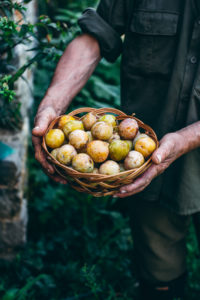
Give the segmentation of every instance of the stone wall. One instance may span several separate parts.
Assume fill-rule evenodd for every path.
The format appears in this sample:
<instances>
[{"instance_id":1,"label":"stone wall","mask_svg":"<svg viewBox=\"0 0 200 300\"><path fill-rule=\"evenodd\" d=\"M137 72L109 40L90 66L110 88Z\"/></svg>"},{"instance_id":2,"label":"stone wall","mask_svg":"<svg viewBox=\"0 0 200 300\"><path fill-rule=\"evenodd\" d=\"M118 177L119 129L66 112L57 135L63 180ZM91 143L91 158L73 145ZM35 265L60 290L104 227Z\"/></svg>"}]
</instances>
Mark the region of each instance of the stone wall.
<instances>
[{"instance_id":1,"label":"stone wall","mask_svg":"<svg viewBox=\"0 0 200 300\"><path fill-rule=\"evenodd\" d=\"M23 125L21 131L15 133L0 128L0 140L8 150L8 155L2 160L0 160L0 259L12 259L15 255L19 248L23 247L26 242L27 212L27 200L25 194L25 190L27 187L27 172L26 167L28 138L30 134L28 114L30 108L33 101L32 93L33 79L33 70L27 70L23 76L26 80L21 79L17 81L16 88L17 97L21 105L21 111L23 119ZM20 45L16 47L16 57L17 65L22 66L26 61L28 53L24 45ZM36 20L36 0L33 0L27 5L26 18L32 23ZM14 17L18 20L22 18L18 12Z\"/></svg>"}]
</instances>

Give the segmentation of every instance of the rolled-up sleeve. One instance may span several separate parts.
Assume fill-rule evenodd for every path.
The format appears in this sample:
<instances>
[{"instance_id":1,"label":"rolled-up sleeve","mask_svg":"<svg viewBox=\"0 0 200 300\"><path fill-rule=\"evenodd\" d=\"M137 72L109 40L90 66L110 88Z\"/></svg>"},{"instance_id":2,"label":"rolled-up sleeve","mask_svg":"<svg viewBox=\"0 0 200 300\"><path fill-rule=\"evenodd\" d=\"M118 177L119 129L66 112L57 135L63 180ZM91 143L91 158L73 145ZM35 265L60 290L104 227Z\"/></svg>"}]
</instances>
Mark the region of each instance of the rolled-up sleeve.
<instances>
[{"instance_id":1,"label":"rolled-up sleeve","mask_svg":"<svg viewBox=\"0 0 200 300\"><path fill-rule=\"evenodd\" d=\"M99 43L100 48L102 57L105 57L108 61L113 62L118 58L122 51L122 41L121 36L125 31L124 5L123 2L125 0L101 0L97 9L89 8L84 11L81 17L78 21L78 23L82 30L82 32L87 33L91 35L96 38Z\"/></svg>"}]
</instances>

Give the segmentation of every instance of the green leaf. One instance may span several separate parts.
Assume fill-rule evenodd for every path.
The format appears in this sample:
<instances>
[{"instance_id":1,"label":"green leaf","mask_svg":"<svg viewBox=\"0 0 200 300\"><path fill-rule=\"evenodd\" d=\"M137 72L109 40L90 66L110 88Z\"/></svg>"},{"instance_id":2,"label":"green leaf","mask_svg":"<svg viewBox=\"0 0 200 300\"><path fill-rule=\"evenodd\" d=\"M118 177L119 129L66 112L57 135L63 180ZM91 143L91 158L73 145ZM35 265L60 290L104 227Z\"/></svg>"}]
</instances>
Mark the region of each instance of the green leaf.
<instances>
[{"instance_id":1,"label":"green leaf","mask_svg":"<svg viewBox=\"0 0 200 300\"><path fill-rule=\"evenodd\" d=\"M2 300L16 300L16 297L19 290L16 288L14 288L9 290L5 293L7 294L4 294Z\"/></svg>"}]
</instances>

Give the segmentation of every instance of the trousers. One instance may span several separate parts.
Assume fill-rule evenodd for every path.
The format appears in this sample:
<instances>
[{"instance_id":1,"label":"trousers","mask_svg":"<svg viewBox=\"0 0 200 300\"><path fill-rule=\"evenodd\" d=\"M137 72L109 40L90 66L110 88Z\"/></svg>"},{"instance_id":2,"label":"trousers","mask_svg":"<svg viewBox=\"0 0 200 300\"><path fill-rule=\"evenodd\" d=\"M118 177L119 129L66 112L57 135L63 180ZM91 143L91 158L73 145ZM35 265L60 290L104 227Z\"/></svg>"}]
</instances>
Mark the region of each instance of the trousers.
<instances>
[{"instance_id":1,"label":"trousers","mask_svg":"<svg viewBox=\"0 0 200 300\"><path fill-rule=\"evenodd\" d=\"M129 210L130 220L130 224L132 231L134 247L134 266L136 266L136 270L140 279L144 280L152 284L156 284L158 282L168 282L177 278L186 272L186 237L191 220L192 218L194 220L196 229L198 232L197 237L200 237L200 214L196 214L192 216L183 216L175 213L162 206L157 202L148 202L138 198L137 201L132 201L131 208Z\"/></svg>"}]
</instances>

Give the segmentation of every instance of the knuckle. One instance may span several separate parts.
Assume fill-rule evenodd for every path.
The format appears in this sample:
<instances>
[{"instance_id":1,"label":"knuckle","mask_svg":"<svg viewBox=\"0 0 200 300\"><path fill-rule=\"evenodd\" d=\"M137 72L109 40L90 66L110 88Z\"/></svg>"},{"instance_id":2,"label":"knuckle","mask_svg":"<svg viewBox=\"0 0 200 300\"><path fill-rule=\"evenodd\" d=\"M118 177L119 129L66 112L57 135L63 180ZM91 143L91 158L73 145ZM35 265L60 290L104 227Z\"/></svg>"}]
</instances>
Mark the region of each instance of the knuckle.
<instances>
[{"instance_id":1,"label":"knuckle","mask_svg":"<svg viewBox=\"0 0 200 300\"><path fill-rule=\"evenodd\" d=\"M32 136L32 143L35 144L36 142L36 138L33 134Z\"/></svg>"},{"instance_id":2,"label":"knuckle","mask_svg":"<svg viewBox=\"0 0 200 300\"><path fill-rule=\"evenodd\" d=\"M40 162L41 161L41 157L40 156L36 151L35 155L35 159Z\"/></svg>"},{"instance_id":3,"label":"knuckle","mask_svg":"<svg viewBox=\"0 0 200 300\"><path fill-rule=\"evenodd\" d=\"M145 180L145 186L149 185L150 183L150 179L149 178ZM143 188L142 186L141 188Z\"/></svg>"},{"instance_id":4,"label":"knuckle","mask_svg":"<svg viewBox=\"0 0 200 300\"><path fill-rule=\"evenodd\" d=\"M162 174L165 170L167 167L167 166L168 165L164 164L161 166L160 167L157 171L157 175Z\"/></svg>"},{"instance_id":5,"label":"knuckle","mask_svg":"<svg viewBox=\"0 0 200 300\"><path fill-rule=\"evenodd\" d=\"M127 188L127 192L132 192L133 188L133 185L129 185Z\"/></svg>"},{"instance_id":6,"label":"knuckle","mask_svg":"<svg viewBox=\"0 0 200 300\"><path fill-rule=\"evenodd\" d=\"M34 148L37 148L38 145L37 140L36 141L34 137L32 137L32 144Z\"/></svg>"},{"instance_id":7,"label":"knuckle","mask_svg":"<svg viewBox=\"0 0 200 300\"><path fill-rule=\"evenodd\" d=\"M41 154L40 152L36 152L35 155L35 159L43 165L44 165L44 159Z\"/></svg>"}]
</instances>

